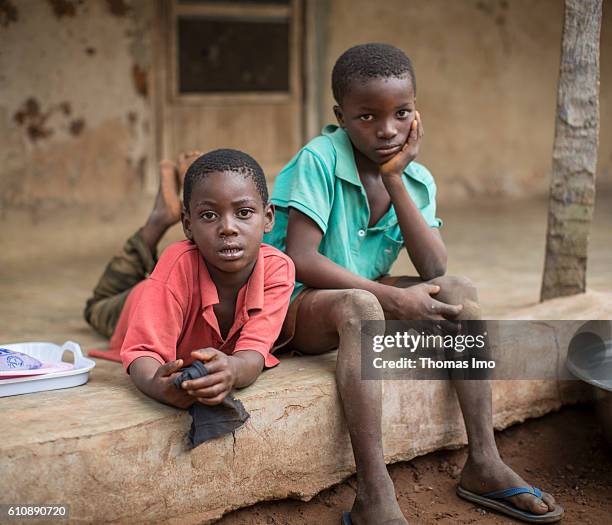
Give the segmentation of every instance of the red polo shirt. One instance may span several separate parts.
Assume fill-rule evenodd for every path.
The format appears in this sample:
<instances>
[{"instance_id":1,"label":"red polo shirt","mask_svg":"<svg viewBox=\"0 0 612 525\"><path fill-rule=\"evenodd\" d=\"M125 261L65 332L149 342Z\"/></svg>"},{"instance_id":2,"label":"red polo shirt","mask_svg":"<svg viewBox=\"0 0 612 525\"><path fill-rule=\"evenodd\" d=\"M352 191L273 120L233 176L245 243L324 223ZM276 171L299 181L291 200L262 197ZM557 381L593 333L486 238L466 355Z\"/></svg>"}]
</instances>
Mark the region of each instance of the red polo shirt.
<instances>
[{"instance_id":1,"label":"red polo shirt","mask_svg":"<svg viewBox=\"0 0 612 525\"><path fill-rule=\"evenodd\" d=\"M276 248L262 243L255 267L248 281L240 290L237 297L234 321L225 339L222 338L213 306L219 303L216 287L196 246L189 241L181 241L171 245L164 250L150 277L136 286L128 297L110 343L110 349L121 348L121 360L126 370L135 359L144 356L152 357L162 364L181 358L186 366L192 363L191 351L208 347L213 347L229 355L239 351L252 350L263 354L266 367L272 367L280 362L269 352L280 332L288 307L295 280L294 265L290 258Z\"/></svg>"}]
</instances>

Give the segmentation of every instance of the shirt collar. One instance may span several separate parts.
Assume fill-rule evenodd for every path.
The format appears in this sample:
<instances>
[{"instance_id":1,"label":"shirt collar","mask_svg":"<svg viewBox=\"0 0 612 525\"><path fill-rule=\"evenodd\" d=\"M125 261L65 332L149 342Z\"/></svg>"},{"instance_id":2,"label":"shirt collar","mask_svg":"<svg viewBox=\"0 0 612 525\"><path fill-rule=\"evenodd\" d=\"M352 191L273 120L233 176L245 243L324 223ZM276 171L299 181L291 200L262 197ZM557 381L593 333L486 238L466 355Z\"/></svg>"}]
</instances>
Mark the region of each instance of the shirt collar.
<instances>
[{"instance_id":1,"label":"shirt collar","mask_svg":"<svg viewBox=\"0 0 612 525\"><path fill-rule=\"evenodd\" d=\"M335 176L355 185L361 187L362 184L359 178L358 171L355 162L352 144L345 130L335 125L328 125L323 128L322 133L330 139L336 152L337 159L335 169Z\"/></svg>"},{"instance_id":2,"label":"shirt collar","mask_svg":"<svg viewBox=\"0 0 612 525\"><path fill-rule=\"evenodd\" d=\"M246 290L245 295L244 308L247 312L253 310L261 310L264 305L264 258L263 251L260 246L257 260L255 266L249 279L246 284Z\"/></svg>"},{"instance_id":3,"label":"shirt collar","mask_svg":"<svg viewBox=\"0 0 612 525\"><path fill-rule=\"evenodd\" d=\"M247 282L242 288L245 289L243 310L246 312L256 309L262 309L264 304L264 256L260 248L255 266ZM220 303L216 286L211 277L201 254L198 258L198 270L202 309L206 309L207 307Z\"/></svg>"},{"instance_id":4,"label":"shirt collar","mask_svg":"<svg viewBox=\"0 0 612 525\"><path fill-rule=\"evenodd\" d=\"M200 291L202 308L205 308L212 305L218 304L219 302L218 294L216 286L210 276L203 257L198 250L198 271Z\"/></svg>"}]
</instances>

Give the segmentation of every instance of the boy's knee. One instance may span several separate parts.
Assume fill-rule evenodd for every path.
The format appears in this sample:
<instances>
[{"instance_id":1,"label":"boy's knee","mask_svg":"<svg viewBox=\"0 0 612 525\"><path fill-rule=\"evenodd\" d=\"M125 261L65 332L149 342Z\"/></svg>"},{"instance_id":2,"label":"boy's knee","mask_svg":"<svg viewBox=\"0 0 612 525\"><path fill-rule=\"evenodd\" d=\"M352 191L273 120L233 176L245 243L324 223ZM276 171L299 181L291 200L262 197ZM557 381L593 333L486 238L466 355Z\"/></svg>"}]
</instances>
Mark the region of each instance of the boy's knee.
<instances>
[{"instance_id":1,"label":"boy's knee","mask_svg":"<svg viewBox=\"0 0 612 525\"><path fill-rule=\"evenodd\" d=\"M372 320L384 320L384 313L382 307L374 294L365 290L355 289L344 291L339 302L338 317L339 324L344 326L349 325L359 328L361 321Z\"/></svg>"},{"instance_id":2,"label":"boy's knee","mask_svg":"<svg viewBox=\"0 0 612 525\"><path fill-rule=\"evenodd\" d=\"M114 298L98 300L95 297L88 300L84 309L83 314L85 321L96 331L101 335L108 338L112 336L121 310L115 306Z\"/></svg>"},{"instance_id":3,"label":"boy's knee","mask_svg":"<svg viewBox=\"0 0 612 525\"><path fill-rule=\"evenodd\" d=\"M430 281L432 284L436 284L440 286L441 294L457 297L461 297L478 302L477 289L473 281L466 277L462 276L449 276L451 275L437 278Z\"/></svg>"},{"instance_id":4,"label":"boy's knee","mask_svg":"<svg viewBox=\"0 0 612 525\"><path fill-rule=\"evenodd\" d=\"M463 304L463 309L459 317L465 320L476 320L481 319L481 310L476 287L472 280L463 276L450 276L451 281L456 291L460 303Z\"/></svg>"},{"instance_id":5,"label":"boy's knee","mask_svg":"<svg viewBox=\"0 0 612 525\"><path fill-rule=\"evenodd\" d=\"M449 276L453 284L459 292L462 295L468 299L478 302L477 288L472 280L464 276Z\"/></svg>"},{"instance_id":6,"label":"boy's knee","mask_svg":"<svg viewBox=\"0 0 612 525\"><path fill-rule=\"evenodd\" d=\"M445 276L432 280L431 283L440 286L440 291L436 298L448 304L463 304L463 309L458 318L462 320L475 319L481 319L481 311L476 286L469 278L462 276Z\"/></svg>"},{"instance_id":7,"label":"boy's knee","mask_svg":"<svg viewBox=\"0 0 612 525\"><path fill-rule=\"evenodd\" d=\"M85 305L83 312L83 316L86 322L91 326L93 326L92 324L92 320L93 310L95 305L95 301L91 298L89 299L88 299Z\"/></svg>"}]
</instances>

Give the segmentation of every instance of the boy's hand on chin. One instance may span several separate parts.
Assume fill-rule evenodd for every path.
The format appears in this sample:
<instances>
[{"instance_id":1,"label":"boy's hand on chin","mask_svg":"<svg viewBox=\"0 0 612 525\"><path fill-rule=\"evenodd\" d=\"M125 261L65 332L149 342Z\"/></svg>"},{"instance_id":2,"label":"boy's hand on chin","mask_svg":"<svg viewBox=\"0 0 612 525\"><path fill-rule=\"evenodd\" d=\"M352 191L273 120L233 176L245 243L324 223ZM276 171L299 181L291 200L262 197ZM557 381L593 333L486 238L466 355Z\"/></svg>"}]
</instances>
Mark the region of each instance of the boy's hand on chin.
<instances>
[{"instance_id":1,"label":"boy's hand on chin","mask_svg":"<svg viewBox=\"0 0 612 525\"><path fill-rule=\"evenodd\" d=\"M207 405L216 405L222 402L225 397L230 393L234 386L236 381L236 373L235 358L213 348L208 348L192 352L193 359L203 361L208 372L206 376L196 379L183 382L182 387L187 394L201 403Z\"/></svg>"},{"instance_id":2,"label":"boy's hand on chin","mask_svg":"<svg viewBox=\"0 0 612 525\"><path fill-rule=\"evenodd\" d=\"M415 119L412 122L410 131L406 142L400 151L387 161L379 166L379 172L382 177L384 183L397 179L401 180L403 172L407 165L417 157L421 141L424 134L423 126L420 118L420 114L417 110Z\"/></svg>"},{"instance_id":3,"label":"boy's hand on chin","mask_svg":"<svg viewBox=\"0 0 612 525\"><path fill-rule=\"evenodd\" d=\"M179 372L183 365L183 360L179 359L167 363L159 367L156 371L153 377L153 385L158 394L158 399L163 399L166 403L181 409L189 408L194 402L193 398L185 392L180 390L175 387L174 382L176 376Z\"/></svg>"}]
</instances>

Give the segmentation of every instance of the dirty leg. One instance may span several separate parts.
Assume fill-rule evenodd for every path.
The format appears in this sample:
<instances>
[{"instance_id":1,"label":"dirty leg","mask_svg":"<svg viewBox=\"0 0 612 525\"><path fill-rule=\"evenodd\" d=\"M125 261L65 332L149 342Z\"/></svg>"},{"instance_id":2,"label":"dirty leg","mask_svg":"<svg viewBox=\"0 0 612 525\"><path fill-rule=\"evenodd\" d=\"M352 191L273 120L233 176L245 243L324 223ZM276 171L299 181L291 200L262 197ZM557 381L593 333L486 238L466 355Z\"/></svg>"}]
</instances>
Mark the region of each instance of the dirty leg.
<instances>
[{"instance_id":1,"label":"dirty leg","mask_svg":"<svg viewBox=\"0 0 612 525\"><path fill-rule=\"evenodd\" d=\"M295 335L291 346L304 353L320 354L338 347L336 379L350 436L357 469L358 488L351 514L352 522L356 525L366 525L377 523L388 525L403 525L407 523L398 505L393 484L384 463L381 422L382 410L382 386L379 380L361 380L361 320L384 321L384 313L374 294L361 290L312 290L305 296L298 310Z\"/></svg>"},{"instance_id":2,"label":"dirty leg","mask_svg":"<svg viewBox=\"0 0 612 525\"><path fill-rule=\"evenodd\" d=\"M160 179L159 188L152 211L143 227L125 243L121 252L110 260L95 288L92 297L87 300L84 312L85 320L99 333L107 337L111 337L128 296L134 286L143 280L153 271L156 261L157 246L164 233L180 220L181 204L178 193L180 188L177 167L170 161L161 161L160 166Z\"/></svg>"},{"instance_id":3,"label":"dirty leg","mask_svg":"<svg viewBox=\"0 0 612 525\"><path fill-rule=\"evenodd\" d=\"M465 423L468 440L468 457L461 476L461 487L479 494L514 487L526 487L531 486L501 460L495 441L493 425L491 383L487 380L455 380L451 382L456 390ZM448 304L463 304L464 307L457 320L481 320L481 314L476 289L467 278L447 276L429 281L440 286L440 292L436 295L437 299ZM537 514L543 514L556 508L554 498L549 494L543 492L541 499L529 494L522 494L506 499L519 508Z\"/></svg>"},{"instance_id":4,"label":"dirty leg","mask_svg":"<svg viewBox=\"0 0 612 525\"><path fill-rule=\"evenodd\" d=\"M156 261L155 255L143 240L141 233L142 228L126 241L120 253L111 258L97 284L91 297L87 300L84 312L85 320L100 334L110 338L114 331L124 305L132 288L147 277L153 271Z\"/></svg>"}]
</instances>

